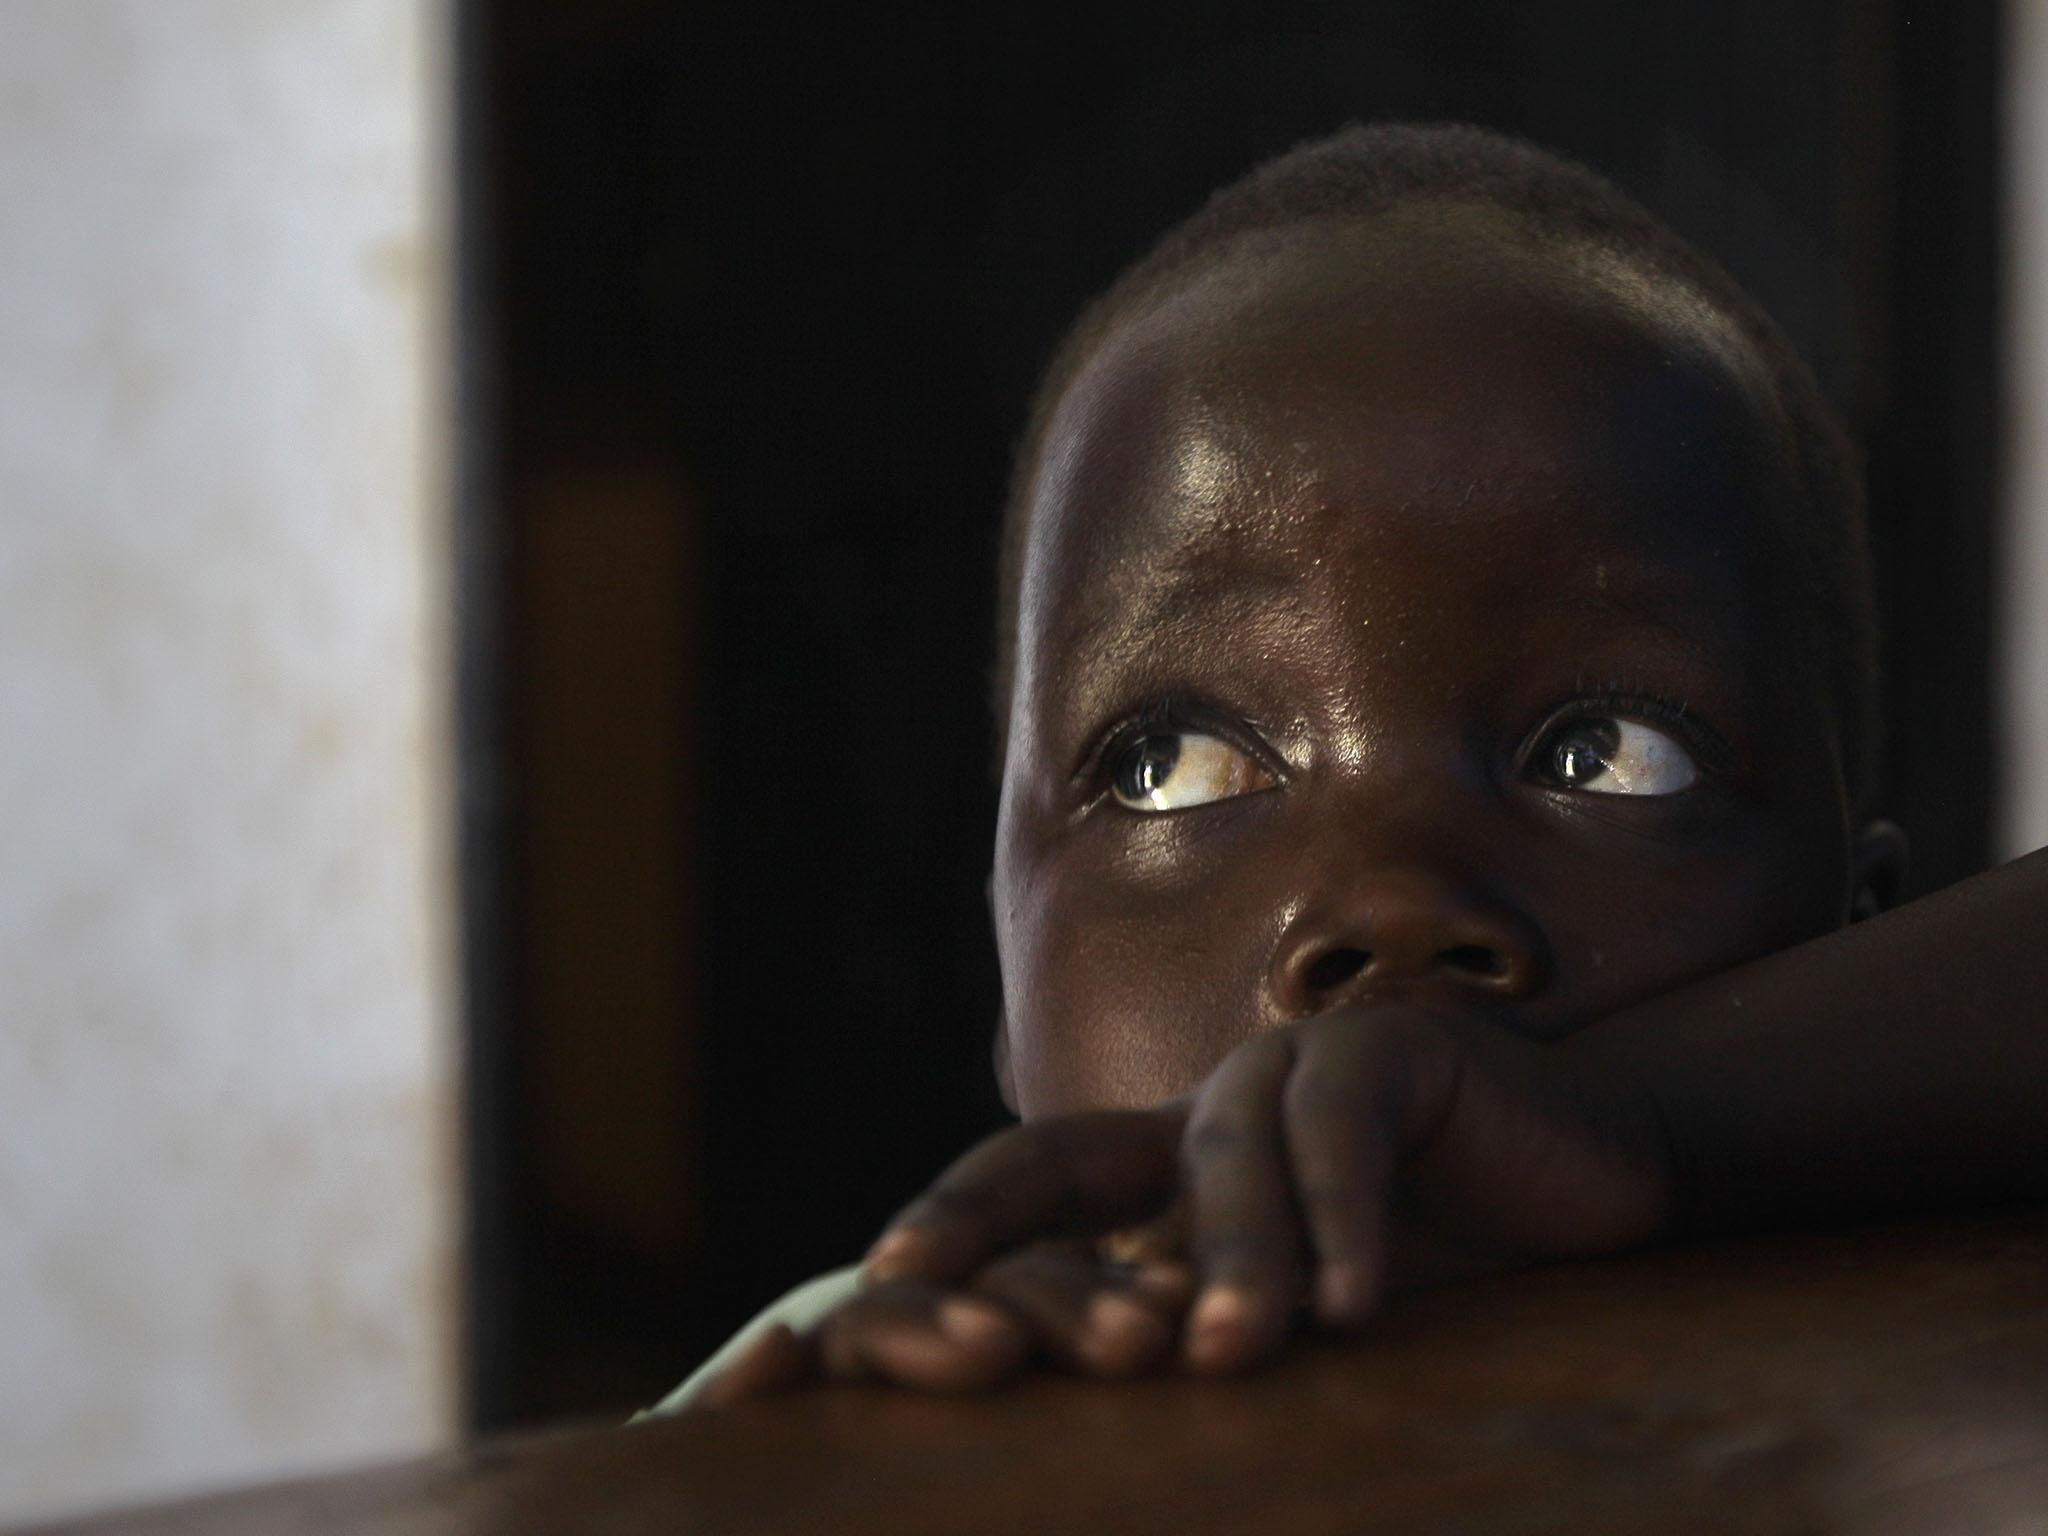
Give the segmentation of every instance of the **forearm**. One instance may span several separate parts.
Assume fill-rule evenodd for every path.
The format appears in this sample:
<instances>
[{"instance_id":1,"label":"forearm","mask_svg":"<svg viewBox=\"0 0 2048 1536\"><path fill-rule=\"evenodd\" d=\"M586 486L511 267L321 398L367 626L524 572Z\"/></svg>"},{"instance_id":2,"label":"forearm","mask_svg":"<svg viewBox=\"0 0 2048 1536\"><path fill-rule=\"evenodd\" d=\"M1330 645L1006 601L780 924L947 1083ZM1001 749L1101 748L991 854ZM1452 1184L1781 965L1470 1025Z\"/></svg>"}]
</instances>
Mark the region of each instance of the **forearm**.
<instances>
[{"instance_id":1,"label":"forearm","mask_svg":"<svg viewBox=\"0 0 2048 1536\"><path fill-rule=\"evenodd\" d=\"M1559 1048L1579 1066L1613 1072L1645 1092L1672 1150L1682 1225L1722 1226L1912 1207L1923 1202L2048 1195L2048 849L1886 914L1700 982L1591 1026Z\"/></svg>"}]
</instances>

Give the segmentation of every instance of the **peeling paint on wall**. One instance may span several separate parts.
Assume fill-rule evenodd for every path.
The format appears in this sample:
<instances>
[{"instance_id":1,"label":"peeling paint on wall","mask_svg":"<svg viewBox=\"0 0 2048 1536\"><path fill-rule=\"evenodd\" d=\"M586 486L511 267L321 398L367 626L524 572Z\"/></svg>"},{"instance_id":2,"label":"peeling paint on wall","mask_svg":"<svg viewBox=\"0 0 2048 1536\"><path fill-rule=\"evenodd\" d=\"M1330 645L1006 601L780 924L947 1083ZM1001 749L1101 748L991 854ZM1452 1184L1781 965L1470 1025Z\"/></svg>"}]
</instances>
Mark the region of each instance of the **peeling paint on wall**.
<instances>
[{"instance_id":1,"label":"peeling paint on wall","mask_svg":"<svg viewBox=\"0 0 2048 1536\"><path fill-rule=\"evenodd\" d=\"M440 216L447 69L441 5L408 0L16 0L0 13L0 865L0 1521L432 1447L454 1431L453 979L443 317L448 253Z\"/></svg>"}]
</instances>

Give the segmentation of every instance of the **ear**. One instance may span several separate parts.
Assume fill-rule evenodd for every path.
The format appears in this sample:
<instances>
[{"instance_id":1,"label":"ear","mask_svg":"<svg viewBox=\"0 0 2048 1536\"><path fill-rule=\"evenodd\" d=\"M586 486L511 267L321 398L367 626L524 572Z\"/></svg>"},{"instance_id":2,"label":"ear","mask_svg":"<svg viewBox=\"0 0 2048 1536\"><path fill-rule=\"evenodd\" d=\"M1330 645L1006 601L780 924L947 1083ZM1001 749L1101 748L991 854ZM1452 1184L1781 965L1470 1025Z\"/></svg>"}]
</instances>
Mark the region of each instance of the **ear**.
<instances>
[{"instance_id":1,"label":"ear","mask_svg":"<svg viewBox=\"0 0 2048 1536\"><path fill-rule=\"evenodd\" d=\"M1872 820L1857 834L1852 854L1849 921L1859 921L1891 909L1902 900L1908 868L1908 842L1904 831L1888 820Z\"/></svg>"},{"instance_id":2,"label":"ear","mask_svg":"<svg viewBox=\"0 0 2048 1536\"><path fill-rule=\"evenodd\" d=\"M1012 1068L1006 1012L999 1005L992 1047L992 1061L1002 1102L1012 1115L1019 1115ZM989 911L992 928L994 923L993 871L984 883L984 897Z\"/></svg>"}]
</instances>

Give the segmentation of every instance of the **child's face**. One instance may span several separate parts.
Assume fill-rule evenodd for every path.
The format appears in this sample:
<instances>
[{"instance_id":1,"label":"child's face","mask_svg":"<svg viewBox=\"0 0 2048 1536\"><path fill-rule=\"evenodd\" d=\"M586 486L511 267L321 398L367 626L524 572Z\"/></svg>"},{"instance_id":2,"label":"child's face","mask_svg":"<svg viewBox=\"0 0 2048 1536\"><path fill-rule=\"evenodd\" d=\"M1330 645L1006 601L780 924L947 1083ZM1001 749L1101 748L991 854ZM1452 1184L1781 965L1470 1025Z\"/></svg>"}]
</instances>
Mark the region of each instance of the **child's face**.
<instances>
[{"instance_id":1,"label":"child's face","mask_svg":"<svg viewBox=\"0 0 2048 1536\"><path fill-rule=\"evenodd\" d=\"M1785 654L1759 578L1798 502L1785 434L1749 354L1715 316L1620 267L1527 248L1488 214L1436 212L1305 235L1211 265L1113 334L1064 397L1043 449L1020 598L1017 670L991 894L1005 979L1007 1075L1021 1114L1150 1102L1188 1089L1249 1034L1347 1002L1393 1001L1474 1013L1548 1039L1673 985L1840 925L1850 896L1851 834L1834 727L1813 657Z\"/></svg>"}]
</instances>

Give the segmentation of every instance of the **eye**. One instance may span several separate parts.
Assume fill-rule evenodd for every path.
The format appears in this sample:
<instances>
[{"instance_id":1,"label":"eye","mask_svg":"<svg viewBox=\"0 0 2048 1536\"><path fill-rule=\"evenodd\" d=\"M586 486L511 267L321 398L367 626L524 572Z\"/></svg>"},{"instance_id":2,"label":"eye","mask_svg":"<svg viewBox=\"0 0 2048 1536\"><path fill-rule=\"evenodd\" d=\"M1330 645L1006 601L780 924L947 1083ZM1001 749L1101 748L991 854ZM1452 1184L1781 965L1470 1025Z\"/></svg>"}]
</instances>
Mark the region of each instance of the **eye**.
<instances>
[{"instance_id":1,"label":"eye","mask_svg":"<svg viewBox=\"0 0 2048 1536\"><path fill-rule=\"evenodd\" d=\"M1153 729L1127 743L1111 758L1109 781L1112 796L1126 809L1150 813L1182 810L1274 787L1275 777L1241 750L1218 737L1198 732Z\"/></svg>"},{"instance_id":2,"label":"eye","mask_svg":"<svg viewBox=\"0 0 2048 1536\"><path fill-rule=\"evenodd\" d=\"M1648 796L1670 795L1686 788L1697 780L1699 769L1691 753L1670 735L1648 724L1620 717L1582 716L1557 726L1539 745L1531 760L1532 771L1554 786L1600 794Z\"/></svg>"}]
</instances>

